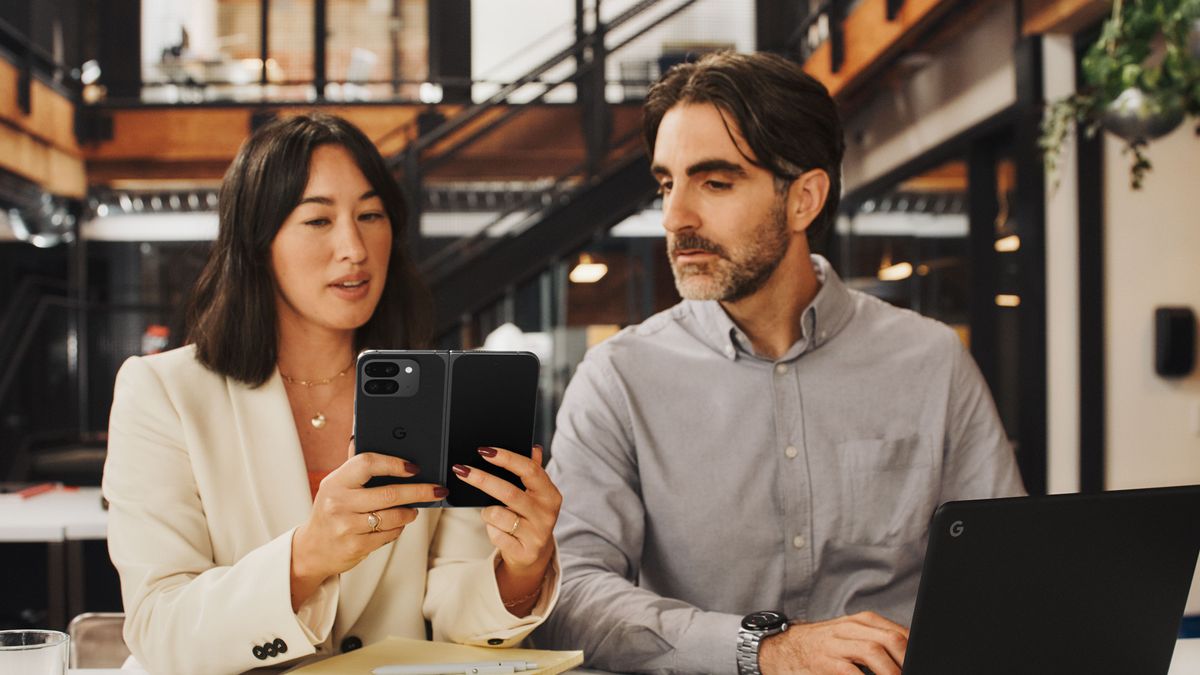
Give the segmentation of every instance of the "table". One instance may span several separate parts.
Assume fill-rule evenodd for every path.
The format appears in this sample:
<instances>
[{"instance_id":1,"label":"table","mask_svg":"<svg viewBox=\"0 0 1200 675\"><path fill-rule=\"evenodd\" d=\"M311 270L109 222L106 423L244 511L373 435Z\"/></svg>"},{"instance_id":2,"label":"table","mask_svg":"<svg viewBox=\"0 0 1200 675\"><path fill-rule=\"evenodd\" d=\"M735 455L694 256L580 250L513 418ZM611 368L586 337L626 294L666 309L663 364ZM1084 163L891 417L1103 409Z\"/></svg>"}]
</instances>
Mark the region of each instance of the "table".
<instances>
[{"instance_id":1,"label":"table","mask_svg":"<svg viewBox=\"0 0 1200 675\"><path fill-rule=\"evenodd\" d=\"M1193 638L1178 641L1175 650L1169 675L1200 675L1200 638Z\"/></svg>"},{"instance_id":2,"label":"table","mask_svg":"<svg viewBox=\"0 0 1200 675\"><path fill-rule=\"evenodd\" d=\"M1168 675L1200 675L1200 638L1178 640L1173 659ZM70 669L69 675L148 675L145 671L100 669ZM582 675L606 675L601 671L582 669L577 669L570 672Z\"/></svg>"},{"instance_id":3,"label":"table","mask_svg":"<svg viewBox=\"0 0 1200 675\"><path fill-rule=\"evenodd\" d=\"M47 622L50 627L65 629L67 621L84 610L83 540L106 540L107 514L101 505L101 491L97 486L65 489L59 488L27 498L14 493L0 494L0 543L22 543L39 542L47 544L48 588Z\"/></svg>"}]
</instances>

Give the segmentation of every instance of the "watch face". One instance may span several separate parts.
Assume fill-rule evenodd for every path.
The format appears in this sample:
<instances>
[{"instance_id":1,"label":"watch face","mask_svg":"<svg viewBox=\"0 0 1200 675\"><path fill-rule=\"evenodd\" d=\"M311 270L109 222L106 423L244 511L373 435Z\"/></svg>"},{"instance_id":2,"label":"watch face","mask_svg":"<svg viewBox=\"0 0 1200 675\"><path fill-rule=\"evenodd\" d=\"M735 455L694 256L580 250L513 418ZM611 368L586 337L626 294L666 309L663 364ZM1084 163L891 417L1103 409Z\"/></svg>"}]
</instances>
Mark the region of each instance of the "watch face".
<instances>
[{"instance_id":1,"label":"watch face","mask_svg":"<svg viewBox=\"0 0 1200 675\"><path fill-rule=\"evenodd\" d=\"M758 631L764 631L774 629L779 627L786 623L786 618L783 614L773 611L760 611L745 616L742 621L742 627L747 630Z\"/></svg>"}]
</instances>

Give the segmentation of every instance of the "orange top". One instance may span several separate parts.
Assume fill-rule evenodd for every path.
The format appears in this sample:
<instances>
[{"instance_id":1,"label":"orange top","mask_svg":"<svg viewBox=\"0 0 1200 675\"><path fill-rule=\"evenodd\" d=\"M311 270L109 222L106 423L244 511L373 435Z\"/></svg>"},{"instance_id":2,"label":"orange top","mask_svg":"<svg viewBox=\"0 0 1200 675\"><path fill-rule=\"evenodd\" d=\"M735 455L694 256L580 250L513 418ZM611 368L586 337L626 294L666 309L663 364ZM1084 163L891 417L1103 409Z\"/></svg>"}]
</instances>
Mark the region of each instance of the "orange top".
<instances>
[{"instance_id":1,"label":"orange top","mask_svg":"<svg viewBox=\"0 0 1200 675\"><path fill-rule=\"evenodd\" d=\"M310 471L307 472L311 495L315 500L315 498L321 482L331 471Z\"/></svg>"}]
</instances>

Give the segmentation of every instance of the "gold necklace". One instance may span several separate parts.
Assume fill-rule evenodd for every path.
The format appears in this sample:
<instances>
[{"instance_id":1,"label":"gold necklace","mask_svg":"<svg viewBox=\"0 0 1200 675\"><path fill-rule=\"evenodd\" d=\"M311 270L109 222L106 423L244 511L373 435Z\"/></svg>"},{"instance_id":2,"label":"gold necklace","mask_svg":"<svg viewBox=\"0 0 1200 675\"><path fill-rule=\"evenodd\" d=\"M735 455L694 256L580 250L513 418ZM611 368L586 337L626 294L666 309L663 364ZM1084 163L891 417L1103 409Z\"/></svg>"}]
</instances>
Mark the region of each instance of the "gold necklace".
<instances>
[{"instance_id":1,"label":"gold necklace","mask_svg":"<svg viewBox=\"0 0 1200 675\"><path fill-rule=\"evenodd\" d=\"M302 380L296 379L280 371L281 377L290 384L304 387L310 389L315 386L320 386L330 384L335 380L344 376L354 366L354 359L344 369L333 376L320 380ZM318 410L310 419L311 425L316 429L320 430L325 426L327 421L325 416L322 411ZM329 402L328 400L325 405L332 401L332 395Z\"/></svg>"}]
</instances>

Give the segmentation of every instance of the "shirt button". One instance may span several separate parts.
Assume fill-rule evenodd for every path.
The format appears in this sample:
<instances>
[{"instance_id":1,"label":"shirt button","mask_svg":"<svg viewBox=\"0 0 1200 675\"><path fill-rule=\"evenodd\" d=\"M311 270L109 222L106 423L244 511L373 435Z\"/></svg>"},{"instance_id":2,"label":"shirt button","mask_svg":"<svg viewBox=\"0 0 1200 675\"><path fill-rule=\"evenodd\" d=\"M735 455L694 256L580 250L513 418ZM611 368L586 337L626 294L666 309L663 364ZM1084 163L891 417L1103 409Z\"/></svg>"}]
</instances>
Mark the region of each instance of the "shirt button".
<instances>
[{"instance_id":1,"label":"shirt button","mask_svg":"<svg viewBox=\"0 0 1200 675\"><path fill-rule=\"evenodd\" d=\"M798 450L793 446L788 446L784 452L785 456L789 459L794 459L798 454Z\"/></svg>"},{"instance_id":2,"label":"shirt button","mask_svg":"<svg viewBox=\"0 0 1200 675\"><path fill-rule=\"evenodd\" d=\"M725 348L725 352L727 356L732 357L735 355L735 348L732 346L728 346Z\"/></svg>"},{"instance_id":3,"label":"shirt button","mask_svg":"<svg viewBox=\"0 0 1200 675\"><path fill-rule=\"evenodd\" d=\"M785 364L778 364L775 368L777 374L782 375L786 374L788 371L788 366Z\"/></svg>"},{"instance_id":4,"label":"shirt button","mask_svg":"<svg viewBox=\"0 0 1200 675\"><path fill-rule=\"evenodd\" d=\"M363 646L361 639L356 636L350 635L343 639L340 646L343 653L353 651L359 649Z\"/></svg>"},{"instance_id":5,"label":"shirt button","mask_svg":"<svg viewBox=\"0 0 1200 675\"><path fill-rule=\"evenodd\" d=\"M802 549L805 545L805 537L798 535L793 537L792 544L794 548L798 549Z\"/></svg>"}]
</instances>

